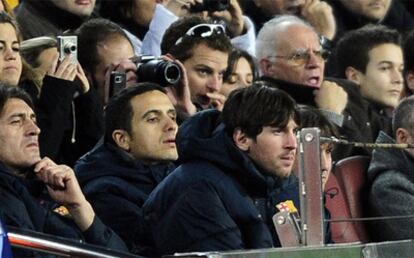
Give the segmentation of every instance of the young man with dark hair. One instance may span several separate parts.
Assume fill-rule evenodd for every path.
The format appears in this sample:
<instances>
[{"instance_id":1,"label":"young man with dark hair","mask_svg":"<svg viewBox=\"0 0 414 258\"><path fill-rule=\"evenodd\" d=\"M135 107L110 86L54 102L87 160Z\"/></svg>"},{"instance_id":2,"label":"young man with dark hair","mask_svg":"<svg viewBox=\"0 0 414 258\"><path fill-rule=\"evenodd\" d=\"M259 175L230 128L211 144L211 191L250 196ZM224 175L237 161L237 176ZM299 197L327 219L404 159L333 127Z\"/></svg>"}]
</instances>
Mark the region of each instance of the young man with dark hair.
<instances>
[{"instance_id":1,"label":"young man with dark hair","mask_svg":"<svg viewBox=\"0 0 414 258\"><path fill-rule=\"evenodd\" d=\"M397 31L381 25L368 25L359 29L346 33L338 43L336 52L337 72L340 76L354 82L359 88L361 94L370 104L372 108L383 121L381 129L391 134L391 111L398 105L403 87L403 75L404 63L400 35Z\"/></svg>"},{"instance_id":2,"label":"young man with dark hair","mask_svg":"<svg viewBox=\"0 0 414 258\"><path fill-rule=\"evenodd\" d=\"M82 239L88 243L102 245L113 249L127 250L125 245L119 237L99 220L90 204L86 199L81 190L72 169L68 166L55 164L52 160L46 157L40 158L38 139L40 130L36 124L36 117L33 110L33 105L29 96L21 88L0 85L0 140L2 147L0 151L0 220L7 225L78 240ZM66 207L72 219L65 218L51 209L55 202ZM19 257L39 256L33 252L19 250L13 254ZM47 189L48 196L43 194L43 189Z\"/></svg>"},{"instance_id":3,"label":"young man with dark hair","mask_svg":"<svg viewBox=\"0 0 414 258\"><path fill-rule=\"evenodd\" d=\"M176 112L166 93L165 89L153 83L142 83L125 89L111 99L105 110L105 133L104 140L99 142L95 148L79 160L75 167L79 181L86 196L103 221L113 229L125 241L132 252L140 253L142 243L139 238L142 226L142 205L150 193L175 167L172 162L176 160L178 156L175 141L176 132L178 127L176 121Z\"/></svg>"},{"instance_id":4,"label":"young man with dark hair","mask_svg":"<svg viewBox=\"0 0 414 258\"><path fill-rule=\"evenodd\" d=\"M209 108L213 106L221 110L225 101L225 96L219 93L223 83L223 75L226 70L227 66L228 57L232 47L230 40L227 36L224 26L198 16L188 16L180 19L171 25L165 33L161 45L162 54L167 54L171 55L182 63L186 72L191 99L196 106L198 110ZM189 113L191 114L195 113L195 106Z\"/></svg>"},{"instance_id":5,"label":"young man with dark hair","mask_svg":"<svg viewBox=\"0 0 414 258\"><path fill-rule=\"evenodd\" d=\"M414 152L412 147L414 143L414 97L412 96L403 100L395 109L392 123L393 127L393 137L381 131L376 142L390 144L410 144L409 148L405 149L381 148L374 150L368 172L368 181L369 185L368 198L370 215L375 217L380 216L412 216L408 218L377 220L370 223L371 235L374 241L390 241L414 238L414 220L412 217L414 210L411 204L414 200Z\"/></svg>"},{"instance_id":6,"label":"young man with dark hair","mask_svg":"<svg viewBox=\"0 0 414 258\"><path fill-rule=\"evenodd\" d=\"M145 224L148 228L154 249L157 255L191 251L208 251L265 248L280 245L271 218L278 200L278 193L295 180L290 175L294 161L297 146L296 135L299 119L295 102L283 91L269 87L262 83L255 83L253 86L236 90L231 93L224 106L222 114L216 110L201 111L183 123L177 136L177 145L182 165L172 172L152 193L144 206ZM297 196L298 192L290 194Z\"/></svg>"}]
</instances>

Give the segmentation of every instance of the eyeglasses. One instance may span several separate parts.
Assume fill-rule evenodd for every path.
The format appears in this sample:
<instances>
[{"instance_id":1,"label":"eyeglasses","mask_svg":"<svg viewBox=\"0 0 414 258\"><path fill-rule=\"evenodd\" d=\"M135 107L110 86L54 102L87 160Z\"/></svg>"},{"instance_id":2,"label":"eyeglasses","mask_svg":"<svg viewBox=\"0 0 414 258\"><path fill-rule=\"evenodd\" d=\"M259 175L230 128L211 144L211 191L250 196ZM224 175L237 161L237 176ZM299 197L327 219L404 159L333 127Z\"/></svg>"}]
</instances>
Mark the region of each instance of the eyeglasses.
<instances>
[{"instance_id":1,"label":"eyeglasses","mask_svg":"<svg viewBox=\"0 0 414 258\"><path fill-rule=\"evenodd\" d=\"M209 37L213 35L225 34L225 28L223 25L219 24L199 24L197 25L192 27L186 32L184 36L179 38L175 43L175 45L177 45L181 43L184 37L198 37L205 38Z\"/></svg>"},{"instance_id":2,"label":"eyeglasses","mask_svg":"<svg viewBox=\"0 0 414 258\"><path fill-rule=\"evenodd\" d=\"M269 58L281 58L293 62L298 65L303 65L309 62L310 58L311 58L311 54L309 50L300 50L287 55L283 55L269 56ZM323 49L319 50L313 50L312 52L315 57L320 61L323 62L327 60L330 54L330 51Z\"/></svg>"}]
</instances>

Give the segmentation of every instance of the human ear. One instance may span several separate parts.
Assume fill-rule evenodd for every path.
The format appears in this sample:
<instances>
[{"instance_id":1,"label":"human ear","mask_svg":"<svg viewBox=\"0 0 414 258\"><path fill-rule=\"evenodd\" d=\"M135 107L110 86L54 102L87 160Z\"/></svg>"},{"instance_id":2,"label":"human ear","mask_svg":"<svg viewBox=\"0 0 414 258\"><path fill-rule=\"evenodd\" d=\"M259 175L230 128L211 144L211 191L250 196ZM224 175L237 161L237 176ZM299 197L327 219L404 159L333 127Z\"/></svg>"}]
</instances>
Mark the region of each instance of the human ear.
<instances>
[{"instance_id":1,"label":"human ear","mask_svg":"<svg viewBox=\"0 0 414 258\"><path fill-rule=\"evenodd\" d=\"M118 147L119 147L127 152L131 151L130 150L130 140L131 140L129 135L125 130L117 129L118 130L114 130L112 134L112 138Z\"/></svg>"},{"instance_id":2,"label":"human ear","mask_svg":"<svg viewBox=\"0 0 414 258\"><path fill-rule=\"evenodd\" d=\"M236 146L241 150L246 152L249 151L252 141L252 139L245 134L240 128L236 128L233 133L233 140Z\"/></svg>"},{"instance_id":3,"label":"human ear","mask_svg":"<svg viewBox=\"0 0 414 258\"><path fill-rule=\"evenodd\" d=\"M263 75L268 76L272 76L274 72L273 71L273 67L272 62L267 59L261 59L259 63L260 69Z\"/></svg>"},{"instance_id":4,"label":"human ear","mask_svg":"<svg viewBox=\"0 0 414 258\"><path fill-rule=\"evenodd\" d=\"M409 143L410 139L409 131L403 128L398 128L396 131L396 142L399 143Z\"/></svg>"},{"instance_id":5,"label":"human ear","mask_svg":"<svg viewBox=\"0 0 414 258\"><path fill-rule=\"evenodd\" d=\"M361 77L362 73L356 69L352 67L347 67L345 71L346 79L347 79L357 84L358 85L360 85L361 79Z\"/></svg>"}]
</instances>

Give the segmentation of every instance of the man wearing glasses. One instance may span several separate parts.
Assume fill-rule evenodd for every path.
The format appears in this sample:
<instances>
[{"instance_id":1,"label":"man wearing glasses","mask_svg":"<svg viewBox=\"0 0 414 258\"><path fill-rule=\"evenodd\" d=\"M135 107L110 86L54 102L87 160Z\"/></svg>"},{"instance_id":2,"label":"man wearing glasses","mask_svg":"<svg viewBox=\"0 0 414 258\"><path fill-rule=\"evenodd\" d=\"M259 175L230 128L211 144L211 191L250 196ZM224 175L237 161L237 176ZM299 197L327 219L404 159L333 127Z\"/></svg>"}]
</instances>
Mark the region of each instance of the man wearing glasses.
<instances>
[{"instance_id":1,"label":"man wearing glasses","mask_svg":"<svg viewBox=\"0 0 414 258\"><path fill-rule=\"evenodd\" d=\"M296 16L288 15L282 15L274 18L265 24L258 34L256 45L256 55L262 75L262 79L271 82L276 82L277 86L289 93L298 103L317 107L321 109L326 116L340 128L340 133L345 135L348 140L372 142L376 136L371 129L371 124L378 124L377 120L370 122L370 111L367 102L363 100L356 85L346 80L324 80L325 62L330 53L322 47L320 38L312 26ZM366 154L364 150L352 148L337 148L336 159L359 154Z\"/></svg>"}]
</instances>

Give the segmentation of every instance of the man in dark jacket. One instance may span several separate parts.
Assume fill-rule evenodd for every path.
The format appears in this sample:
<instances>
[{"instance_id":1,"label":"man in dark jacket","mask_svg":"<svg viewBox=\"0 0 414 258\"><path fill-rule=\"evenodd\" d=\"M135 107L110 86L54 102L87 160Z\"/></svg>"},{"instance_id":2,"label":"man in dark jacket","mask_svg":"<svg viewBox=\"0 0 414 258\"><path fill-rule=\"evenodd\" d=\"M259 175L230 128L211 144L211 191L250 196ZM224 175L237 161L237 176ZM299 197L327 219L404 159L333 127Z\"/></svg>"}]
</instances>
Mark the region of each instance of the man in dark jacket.
<instances>
[{"instance_id":1,"label":"man in dark jacket","mask_svg":"<svg viewBox=\"0 0 414 258\"><path fill-rule=\"evenodd\" d=\"M322 110L327 117L339 127L341 133L349 140L367 142L373 142L377 134L378 121L369 109L368 104L361 96L356 85L348 80L324 79L325 61L329 54L321 45L318 35L310 25L296 16L284 15L275 18L266 23L258 34L256 48L256 56L259 62L259 66L263 76L262 79L276 84L292 96L298 103L314 106ZM367 154L366 150L345 148L338 148L336 151L335 160L352 155Z\"/></svg>"},{"instance_id":2,"label":"man in dark jacket","mask_svg":"<svg viewBox=\"0 0 414 258\"><path fill-rule=\"evenodd\" d=\"M177 145L182 165L172 172L154 191L144 205L145 224L148 228L155 251L158 255L179 252L265 248L280 245L271 222L271 217L275 211L274 206L280 202L280 192L289 198L299 193L286 193L286 189L297 190L294 178L290 175L294 161L297 146L296 135L299 119L294 101L284 92L267 86L261 83L257 83L252 86L234 91L227 100L222 113L214 110L201 111L183 123L177 136ZM274 243L271 236L275 236Z\"/></svg>"},{"instance_id":3,"label":"man in dark jacket","mask_svg":"<svg viewBox=\"0 0 414 258\"><path fill-rule=\"evenodd\" d=\"M82 2L71 0L44 0L40 1L36 0L25 0L20 3L15 12L24 39L28 39L41 36L53 36L60 35L65 31L70 30L74 30L80 26L85 20L91 16L95 6L95 0L82 1Z\"/></svg>"},{"instance_id":4,"label":"man in dark jacket","mask_svg":"<svg viewBox=\"0 0 414 258\"><path fill-rule=\"evenodd\" d=\"M403 74L404 64L403 53L401 45L401 37L397 30L391 29L381 25L368 25L358 29L347 32L340 40L337 45L336 50L335 60L337 64L337 75L341 78L345 78L355 83L358 87L363 98L367 100L371 108L381 120L383 125L380 129L391 135L391 118L393 110L399 103L403 87Z\"/></svg>"},{"instance_id":5,"label":"man in dark jacket","mask_svg":"<svg viewBox=\"0 0 414 258\"><path fill-rule=\"evenodd\" d=\"M374 2L365 0L326 0L332 6L337 24L337 39L341 38L343 34L350 30L354 30L369 24L381 24L391 28L396 29L400 32L404 33L414 29L414 18L402 3L398 0L383 0Z\"/></svg>"},{"instance_id":6,"label":"man in dark jacket","mask_svg":"<svg viewBox=\"0 0 414 258\"><path fill-rule=\"evenodd\" d=\"M0 140L2 147L0 151L0 219L6 225L79 240L84 240L89 243L101 245L116 249L127 250L125 245L119 237L96 217L91 205L86 200L82 193L73 171L70 167L56 164L47 157L41 159L39 150L38 139L40 131L36 124L36 119L30 98L22 89L0 85ZM51 209L51 199L64 206L59 210L68 210L65 215L70 215L71 219L64 218L56 213ZM30 251L17 251L18 257L29 257L35 255ZM42 190L47 188L48 196Z\"/></svg>"},{"instance_id":7,"label":"man in dark jacket","mask_svg":"<svg viewBox=\"0 0 414 258\"><path fill-rule=\"evenodd\" d=\"M411 218L390 220L390 219L372 222L371 227L371 237L377 241L385 241L407 239L414 239L414 207L411 205L414 201L414 152L412 147L404 150L398 149L378 149L374 150L370 166L368 171L369 195L369 210L372 216L412 216ZM414 97L409 97L400 103L396 109L393 118L393 129L395 139L383 132L378 136L377 143L394 143L409 144L413 145L414 141Z\"/></svg>"},{"instance_id":8,"label":"man in dark jacket","mask_svg":"<svg viewBox=\"0 0 414 258\"><path fill-rule=\"evenodd\" d=\"M142 205L152 191L175 167L171 162L178 158L175 142L175 138L177 130L176 112L163 87L150 83L143 83L126 89L112 98L105 110L105 138L90 152L80 159L75 167L79 181L87 198L92 204L100 218L124 239L131 251L136 253L140 252L140 242L137 237L141 231L142 223Z\"/></svg>"}]
</instances>

